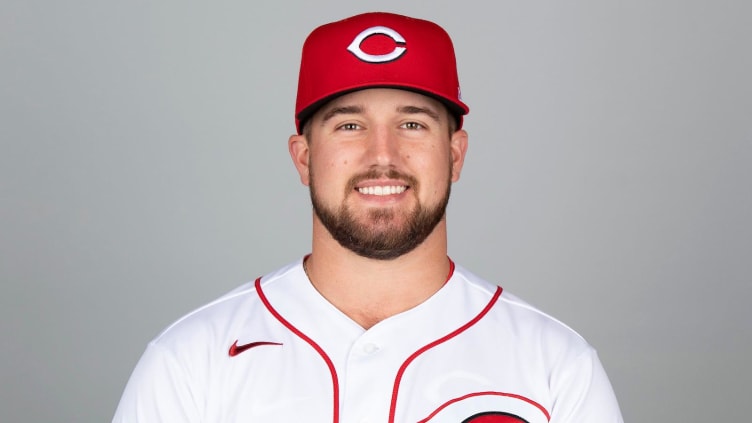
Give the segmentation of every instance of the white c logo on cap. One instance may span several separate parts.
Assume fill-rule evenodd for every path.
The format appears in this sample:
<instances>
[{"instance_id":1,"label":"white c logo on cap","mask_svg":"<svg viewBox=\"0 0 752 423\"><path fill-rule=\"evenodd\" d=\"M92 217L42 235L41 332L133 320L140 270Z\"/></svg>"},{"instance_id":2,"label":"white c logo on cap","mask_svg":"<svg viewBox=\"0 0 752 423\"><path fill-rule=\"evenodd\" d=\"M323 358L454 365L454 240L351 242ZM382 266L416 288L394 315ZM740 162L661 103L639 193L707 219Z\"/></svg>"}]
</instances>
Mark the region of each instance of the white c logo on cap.
<instances>
[{"instance_id":1,"label":"white c logo on cap","mask_svg":"<svg viewBox=\"0 0 752 423\"><path fill-rule=\"evenodd\" d=\"M395 60L405 53L407 49L403 46L406 42L404 38L397 32L390 28L382 26L377 26L366 29L362 32L352 41L347 50L363 61L371 63L382 63ZM379 55L372 55L365 52L360 47L364 40L369 37L378 34L385 35L394 40L397 45L390 53Z\"/></svg>"}]
</instances>

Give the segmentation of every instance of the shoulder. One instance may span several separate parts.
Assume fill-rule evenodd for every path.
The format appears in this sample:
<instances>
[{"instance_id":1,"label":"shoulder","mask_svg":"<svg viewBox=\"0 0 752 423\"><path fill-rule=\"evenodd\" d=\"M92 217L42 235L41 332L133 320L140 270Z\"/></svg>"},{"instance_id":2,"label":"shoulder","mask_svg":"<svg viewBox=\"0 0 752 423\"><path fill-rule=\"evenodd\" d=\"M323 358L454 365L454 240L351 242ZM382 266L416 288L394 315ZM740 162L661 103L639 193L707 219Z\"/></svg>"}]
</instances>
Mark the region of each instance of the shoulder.
<instances>
[{"instance_id":1,"label":"shoulder","mask_svg":"<svg viewBox=\"0 0 752 423\"><path fill-rule=\"evenodd\" d=\"M580 353L592 348L582 336L572 328L555 317L531 304L500 286L481 278L464 268L457 266L455 274L463 279L469 289L475 290L482 295L488 296L490 300L500 290L500 294L484 319L488 325L492 325L496 331L515 340L520 344L536 344L530 347L559 348L572 349Z\"/></svg>"},{"instance_id":2,"label":"shoulder","mask_svg":"<svg viewBox=\"0 0 752 423\"><path fill-rule=\"evenodd\" d=\"M267 314L266 309L258 293L257 286L283 285L290 270L301 265L299 261L285 266L269 274L252 281L247 282L219 297L195 309L181 317L165 328L150 343L170 350L180 347L202 345L223 344L239 333L247 332L250 327L260 324Z\"/></svg>"}]
</instances>

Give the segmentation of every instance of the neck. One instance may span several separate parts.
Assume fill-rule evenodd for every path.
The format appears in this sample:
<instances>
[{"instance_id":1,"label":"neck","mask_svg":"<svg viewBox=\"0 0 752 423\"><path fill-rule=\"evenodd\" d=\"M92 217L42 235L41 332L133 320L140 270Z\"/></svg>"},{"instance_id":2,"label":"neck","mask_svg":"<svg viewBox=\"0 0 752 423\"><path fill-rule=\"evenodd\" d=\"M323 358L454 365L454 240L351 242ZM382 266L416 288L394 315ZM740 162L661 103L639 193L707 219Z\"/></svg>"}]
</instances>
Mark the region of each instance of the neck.
<instances>
[{"instance_id":1,"label":"neck","mask_svg":"<svg viewBox=\"0 0 752 423\"><path fill-rule=\"evenodd\" d=\"M336 307L360 325L367 329L382 320L412 308L426 300L443 286L449 273L450 265L447 255L445 222L442 220L423 243L410 252L392 260L379 260L362 257L343 247L332 238L325 229L314 224L313 249L305 264L306 272L315 288Z\"/></svg>"}]
</instances>

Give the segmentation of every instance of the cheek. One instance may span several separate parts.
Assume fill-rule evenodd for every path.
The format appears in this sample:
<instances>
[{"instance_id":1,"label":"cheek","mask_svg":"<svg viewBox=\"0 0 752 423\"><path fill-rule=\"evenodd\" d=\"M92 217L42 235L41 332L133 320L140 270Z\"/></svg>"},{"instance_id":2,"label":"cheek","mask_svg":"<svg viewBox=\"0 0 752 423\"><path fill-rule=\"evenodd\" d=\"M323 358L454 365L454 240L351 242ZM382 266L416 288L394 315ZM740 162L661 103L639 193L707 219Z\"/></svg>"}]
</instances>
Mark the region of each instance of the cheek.
<instances>
[{"instance_id":1,"label":"cheek","mask_svg":"<svg viewBox=\"0 0 752 423\"><path fill-rule=\"evenodd\" d=\"M326 157L322 155L318 155L311 163L310 170L310 183L314 185L318 194L324 197L339 196L352 173L349 169L350 165L353 161L349 157L333 156Z\"/></svg>"},{"instance_id":2,"label":"cheek","mask_svg":"<svg viewBox=\"0 0 752 423\"><path fill-rule=\"evenodd\" d=\"M324 151L320 151L318 155L315 159L317 163L320 163L320 168L325 168L328 170L335 172L344 170L352 163L354 163L353 157L354 159L353 153L342 148L340 149L327 149Z\"/></svg>"},{"instance_id":3,"label":"cheek","mask_svg":"<svg viewBox=\"0 0 752 423\"><path fill-rule=\"evenodd\" d=\"M424 159L419 161L416 159L411 162L418 170L418 175L422 175L427 178L434 178L438 180L444 181L451 176L453 164L452 163L451 156L445 152L434 151L433 154L424 156Z\"/></svg>"},{"instance_id":4,"label":"cheek","mask_svg":"<svg viewBox=\"0 0 752 423\"><path fill-rule=\"evenodd\" d=\"M424 167L417 171L416 175L422 187L419 191L423 191L423 200L429 202L438 197L444 196L447 190L447 186L452 180L452 172L448 160L446 161L434 161L430 167Z\"/></svg>"}]
</instances>

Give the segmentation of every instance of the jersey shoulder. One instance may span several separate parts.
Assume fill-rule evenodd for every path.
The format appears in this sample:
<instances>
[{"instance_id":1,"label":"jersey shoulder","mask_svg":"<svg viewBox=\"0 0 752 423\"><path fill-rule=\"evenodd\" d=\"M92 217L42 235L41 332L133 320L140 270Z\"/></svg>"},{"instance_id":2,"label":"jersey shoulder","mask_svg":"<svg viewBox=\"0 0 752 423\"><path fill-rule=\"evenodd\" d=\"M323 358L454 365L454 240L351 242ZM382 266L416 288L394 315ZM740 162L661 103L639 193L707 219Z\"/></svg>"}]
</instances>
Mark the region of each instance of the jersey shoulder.
<instances>
[{"instance_id":1,"label":"jersey shoulder","mask_svg":"<svg viewBox=\"0 0 752 423\"><path fill-rule=\"evenodd\" d=\"M195 309L181 317L165 328L150 343L173 349L176 343L185 345L196 344L211 344L213 340L221 342L226 342L227 337L237 336L237 332L243 332L257 324L267 315L265 307L257 294L256 280L244 283L223 295ZM287 273L296 266L300 266L300 261L287 265L259 279L262 286L271 284L284 278Z\"/></svg>"},{"instance_id":2,"label":"jersey shoulder","mask_svg":"<svg viewBox=\"0 0 752 423\"><path fill-rule=\"evenodd\" d=\"M553 345L559 344L580 351L592 348L580 334L568 325L555 317L496 284L490 282L457 265L458 273L469 286L490 296L501 287L502 291L493 307L489 310L488 315L484 318L487 322L495 325L506 335L513 335L526 340L532 340Z\"/></svg>"}]
</instances>

